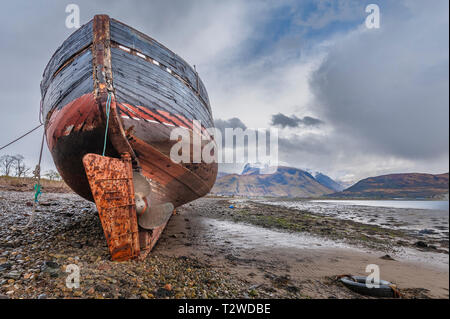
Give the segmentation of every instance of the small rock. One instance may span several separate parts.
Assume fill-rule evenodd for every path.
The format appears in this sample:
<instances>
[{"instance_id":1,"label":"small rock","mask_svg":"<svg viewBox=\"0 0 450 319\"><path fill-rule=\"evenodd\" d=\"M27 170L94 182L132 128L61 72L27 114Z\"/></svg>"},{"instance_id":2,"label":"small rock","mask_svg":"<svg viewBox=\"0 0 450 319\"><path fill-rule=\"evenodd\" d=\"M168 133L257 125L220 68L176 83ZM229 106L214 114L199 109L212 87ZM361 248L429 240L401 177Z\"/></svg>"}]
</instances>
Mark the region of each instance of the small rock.
<instances>
[{"instance_id":1,"label":"small rock","mask_svg":"<svg viewBox=\"0 0 450 319\"><path fill-rule=\"evenodd\" d=\"M164 287L165 290L170 291L172 290L172 285L170 284L166 284Z\"/></svg>"},{"instance_id":2,"label":"small rock","mask_svg":"<svg viewBox=\"0 0 450 319\"><path fill-rule=\"evenodd\" d=\"M7 263L0 264L0 271L10 270L12 266L11 264L7 262Z\"/></svg>"},{"instance_id":3,"label":"small rock","mask_svg":"<svg viewBox=\"0 0 450 319\"><path fill-rule=\"evenodd\" d=\"M3 277L16 280L20 279L21 275L21 273L17 271L12 271L8 273Z\"/></svg>"},{"instance_id":4,"label":"small rock","mask_svg":"<svg viewBox=\"0 0 450 319\"><path fill-rule=\"evenodd\" d=\"M380 258L380 259L387 260L392 260L392 261L396 259L394 259L389 255L387 254L381 257Z\"/></svg>"},{"instance_id":5,"label":"small rock","mask_svg":"<svg viewBox=\"0 0 450 319\"><path fill-rule=\"evenodd\" d=\"M45 261L43 266L46 268L57 269L59 268L59 264L55 262L51 261Z\"/></svg>"},{"instance_id":6,"label":"small rock","mask_svg":"<svg viewBox=\"0 0 450 319\"><path fill-rule=\"evenodd\" d=\"M428 246L425 242L421 241L417 241L415 244L415 246L422 248L427 248Z\"/></svg>"},{"instance_id":7,"label":"small rock","mask_svg":"<svg viewBox=\"0 0 450 319\"><path fill-rule=\"evenodd\" d=\"M109 286L102 284L98 284L95 286L95 290L101 292L110 292L110 290L111 290Z\"/></svg>"},{"instance_id":8,"label":"small rock","mask_svg":"<svg viewBox=\"0 0 450 319\"><path fill-rule=\"evenodd\" d=\"M424 230L420 230L419 233L419 234L426 235L435 234L436 232L432 229L422 229Z\"/></svg>"},{"instance_id":9,"label":"small rock","mask_svg":"<svg viewBox=\"0 0 450 319\"><path fill-rule=\"evenodd\" d=\"M159 288L155 291L154 295L158 298L160 298L169 297L173 295L173 292L165 289L163 288Z\"/></svg>"},{"instance_id":10,"label":"small rock","mask_svg":"<svg viewBox=\"0 0 450 319\"><path fill-rule=\"evenodd\" d=\"M47 295L45 294L41 294L36 298L39 299L47 299Z\"/></svg>"},{"instance_id":11,"label":"small rock","mask_svg":"<svg viewBox=\"0 0 450 319\"><path fill-rule=\"evenodd\" d=\"M32 280L33 273L28 273L24 274L23 278L24 276L24 279L30 279L31 278Z\"/></svg>"},{"instance_id":12,"label":"small rock","mask_svg":"<svg viewBox=\"0 0 450 319\"><path fill-rule=\"evenodd\" d=\"M53 277L58 277L60 271L59 266L56 262L50 261L45 261L41 267L41 272L47 273L51 275Z\"/></svg>"},{"instance_id":13,"label":"small rock","mask_svg":"<svg viewBox=\"0 0 450 319\"><path fill-rule=\"evenodd\" d=\"M289 285L291 286L287 286L286 289L288 291L292 293L296 293L300 290L295 286Z\"/></svg>"}]
</instances>

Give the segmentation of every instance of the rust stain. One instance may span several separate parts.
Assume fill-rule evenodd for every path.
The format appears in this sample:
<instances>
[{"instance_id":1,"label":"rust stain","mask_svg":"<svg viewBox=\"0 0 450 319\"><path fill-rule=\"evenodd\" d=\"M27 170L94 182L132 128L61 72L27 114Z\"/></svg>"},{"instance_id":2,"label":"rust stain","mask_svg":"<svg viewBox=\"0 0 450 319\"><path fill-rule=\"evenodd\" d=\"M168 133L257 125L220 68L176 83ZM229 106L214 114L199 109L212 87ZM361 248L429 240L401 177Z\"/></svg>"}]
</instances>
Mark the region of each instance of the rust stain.
<instances>
[{"instance_id":1,"label":"rust stain","mask_svg":"<svg viewBox=\"0 0 450 319\"><path fill-rule=\"evenodd\" d=\"M95 15L93 22L93 43L92 47L93 63L94 93L95 98L102 111L103 120L106 124L106 102L108 98L108 94L111 94L110 113L108 133L111 142L118 153L121 154L128 153L131 157L134 169L140 169L139 163L137 157L128 141L119 115L117 110L116 101L114 93L113 80L111 64L110 18L106 15Z\"/></svg>"},{"instance_id":2,"label":"rust stain","mask_svg":"<svg viewBox=\"0 0 450 319\"><path fill-rule=\"evenodd\" d=\"M94 154L86 154L83 158L83 162L89 182L90 187L97 207L104 232L108 245L112 260L117 261L122 261L137 258L140 251L138 227L135 207L133 177L131 159L128 154L123 155L121 159L112 158Z\"/></svg>"},{"instance_id":3,"label":"rust stain","mask_svg":"<svg viewBox=\"0 0 450 319\"><path fill-rule=\"evenodd\" d=\"M68 125L65 129L63 135L67 136L68 135L71 133L74 127L74 125L72 124L70 125Z\"/></svg>"},{"instance_id":4,"label":"rust stain","mask_svg":"<svg viewBox=\"0 0 450 319\"><path fill-rule=\"evenodd\" d=\"M60 137L69 135L72 131L87 130L91 130L101 125L100 122L101 121L99 109L92 93L84 95L77 99L69 103L60 109L54 110L46 124L46 133L47 141L50 151L52 151L55 144Z\"/></svg>"},{"instance_id":5,"label":"rust stain","mask_svg":"<svg viewBox=\"0 0 450 319\"><path fill-rule=\"evenodd\" d=\"M209 188L202 179L188 169L179 164L175 163L167 156L138 138L134 136L130 138L130 143L133 147L140 155L141 164L143 169L143 174L163 185L167 185L175 180L186 188L197 198L205 195L209 192ZM152 175L147 174L152 171Z\"/></svg>"}]
</instances>

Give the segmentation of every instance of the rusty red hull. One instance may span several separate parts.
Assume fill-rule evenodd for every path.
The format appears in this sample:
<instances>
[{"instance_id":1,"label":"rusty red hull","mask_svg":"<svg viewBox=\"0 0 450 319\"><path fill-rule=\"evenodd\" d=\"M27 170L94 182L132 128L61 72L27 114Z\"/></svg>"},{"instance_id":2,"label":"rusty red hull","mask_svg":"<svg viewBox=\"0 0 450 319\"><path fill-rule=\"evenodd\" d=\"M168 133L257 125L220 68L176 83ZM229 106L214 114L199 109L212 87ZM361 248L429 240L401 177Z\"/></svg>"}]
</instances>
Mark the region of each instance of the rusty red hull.
<instances>
[{"instance_id":1,"label":"rusty red hull","mask_svg":"<svg viewBox=\"0 0 450 319\"><path fill-rule=\"evenodd\" d=\"M41 110L45 119L46 140L56 166L64 181L79 195L92 201L94 197L83 164L83 157L87 154L102 154L107 130L106 157L120 159L125 153L130 156L133 169L140 170L152 185L152 203L171 202L175 208L207 194L214 184L217 172L217 163L179 164L172 162L169 156L170 146L175 142L170 140L170 130L178 126L193 131L192 121L199 121L204 129L213 125L212 115L206 90L196 72L182 59L154 40L125 25L106 16L96 16L93 20L82 27L69 37L55 53L44 72L41 88L42 95ZM139 231L140 250L148 252L155 244L165 225L150 231ZM108 125L106 129L108 95L110 99L110 113Z\"/></svg>"},{"instance_id":2,"label":"rusty red hull","mask_svg":"<svg viewBox=\"0 0 450 319\"><path fill-rule=\"evenodd\" d=\"M90 153L101 154L103 149L106 125L102 118L102 108L91 93L84 95L70 103L65 107L52 113L46 124L46 133L47 143L55 164L62 177L71 189L84 198L93 201L92 195L82 163L83 155ZM141 166L143 175L149 178L155 191L155 199L159 202L171 202L177 207L207 194L214 183L218 165L214 163L209 164L203 163L186 165L173 163L168 154L167 146L174 143L167 138L166 143L157 142L153 145L144 141L137 136L129 135L129 141L131 146L136 153ZM120 154L116 150L108 139L105 155L119 158ZM149 130L156 130L155 135L160 133L158 127L148 123Z\"/></svg>"}]
</instances>

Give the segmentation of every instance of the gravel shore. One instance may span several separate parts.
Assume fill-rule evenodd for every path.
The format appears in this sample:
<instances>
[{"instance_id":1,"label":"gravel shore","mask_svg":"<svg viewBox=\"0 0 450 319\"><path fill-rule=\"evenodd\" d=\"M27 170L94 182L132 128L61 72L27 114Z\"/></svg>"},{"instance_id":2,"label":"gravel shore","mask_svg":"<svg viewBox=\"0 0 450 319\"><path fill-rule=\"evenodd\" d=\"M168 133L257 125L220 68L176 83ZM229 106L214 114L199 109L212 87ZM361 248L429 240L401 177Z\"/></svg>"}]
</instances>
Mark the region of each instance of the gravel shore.
<instances>
[{"instance_id":1,"label":"gravel shore","mask_svg":"<svg viewBox=\"0 0 450 319\"><path fill-rule=\"evenodd\" d=\"M30 216L32 193L24 192L0 191L0 297L5 298L327 298L366 298L348 290L334 279L339 272L364 271L358 264L370 262L367 256L346 250L315 250L257 247L241 245L246 239L218 231L216 227L229 225L219 223L240 221L233 217L238 211L226 209L228 203L212 198L201 199L178 209L154 250L144 261L112 262L109 256L101 225L94 205L74 194L61 194L45 193L32 227L24 230ZM443 283L446 277L447 286L443 287L404 285L400 287L406 297L448 297L448 272L432 270L394 261L382 259L378 256L370 256L388 270L385 274L406 273L413 276L422 276L425 280L432 277ZM66 288L67 268L72 263L80 268L80 288ZM260 207L256 210L263 215L274 210ZM390 271L395 262L394 272Z\"/></svg>"},{"instance_id":2,"label":"gravel shore","mask_svg":"<svg viewBox=\"0 0 450 319\"><path fill-rule=\"evenodd\" d=\"M0 192L0 294L10 298L170 298L245 297L246 286L230 278L228 274L210 268L199 260L185 256L174 257L162 256L156 253L148 257L145 261L111 262L95 205L73 194L44 194L34 222L30 229L23 229L30 217L32 193L14 192ZM66 268L70 263L79 266L81 278L80 289L66 287Z\"/></svg>"}]
</instances>

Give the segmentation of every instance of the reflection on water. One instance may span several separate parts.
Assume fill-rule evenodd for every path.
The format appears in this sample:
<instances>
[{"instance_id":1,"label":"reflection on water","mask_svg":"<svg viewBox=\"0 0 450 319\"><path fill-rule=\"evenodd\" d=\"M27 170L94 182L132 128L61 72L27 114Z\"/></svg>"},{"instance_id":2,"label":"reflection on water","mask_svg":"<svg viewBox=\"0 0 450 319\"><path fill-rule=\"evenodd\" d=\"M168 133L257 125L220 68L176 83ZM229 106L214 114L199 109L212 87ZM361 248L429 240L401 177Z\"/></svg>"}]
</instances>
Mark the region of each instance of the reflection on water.
<instances>
[{"instance_id":1,"label":"reflection on water","mask_svg":"<svg viewBox=\"0 0 450 319\"><path fill-rule=\"evenodd\" d=\"M227 221L205 218L202 220L206 225L208 240L221 243L226 243L230 250L237 248L250 250L262 248L276 249L279 248L289 248L294 254L296 249L313 249L317 250L326 249L349 249L354 251L363 252L368 250L340 241L336 241L315 236L303 232L299 233L290 233L272 230L255 226ZM449 259L448 254L429 252L422 252L414 249L399 247L389 254L397 259L428 263L443 269L448 269ZM376 254L382 255L384 252L376 252Z\"/></svg>"},{"instance_id":2,"label":"reflection on water","mask_svg":"<svg viewBox=\"0 0 450 319\"><path fill-rule=\"evenodd\" d=\"M208 224L208 236L216 239L220 241L228 241L242 248L249 249L260 247L262 246L272 248L296 248L307 249L330 248L350 248L348 244L314 236L307 233L291 233L272 230L251 225L220 220L205 218L204 222Z\"/></svg>"},{"instance_id":3,"label":"reflection on water","mask_svg":"<svg viewBox=\"0 0 450 319\"><path fill-rule=\"evenodd\" d=\"M442 210L449 211L449 201L435 201L405 200L314 200L310 202L336 203L350 205L365 206L380 207L403 208L423 209L434 210Z\"/></svg>"}]
</instances>

